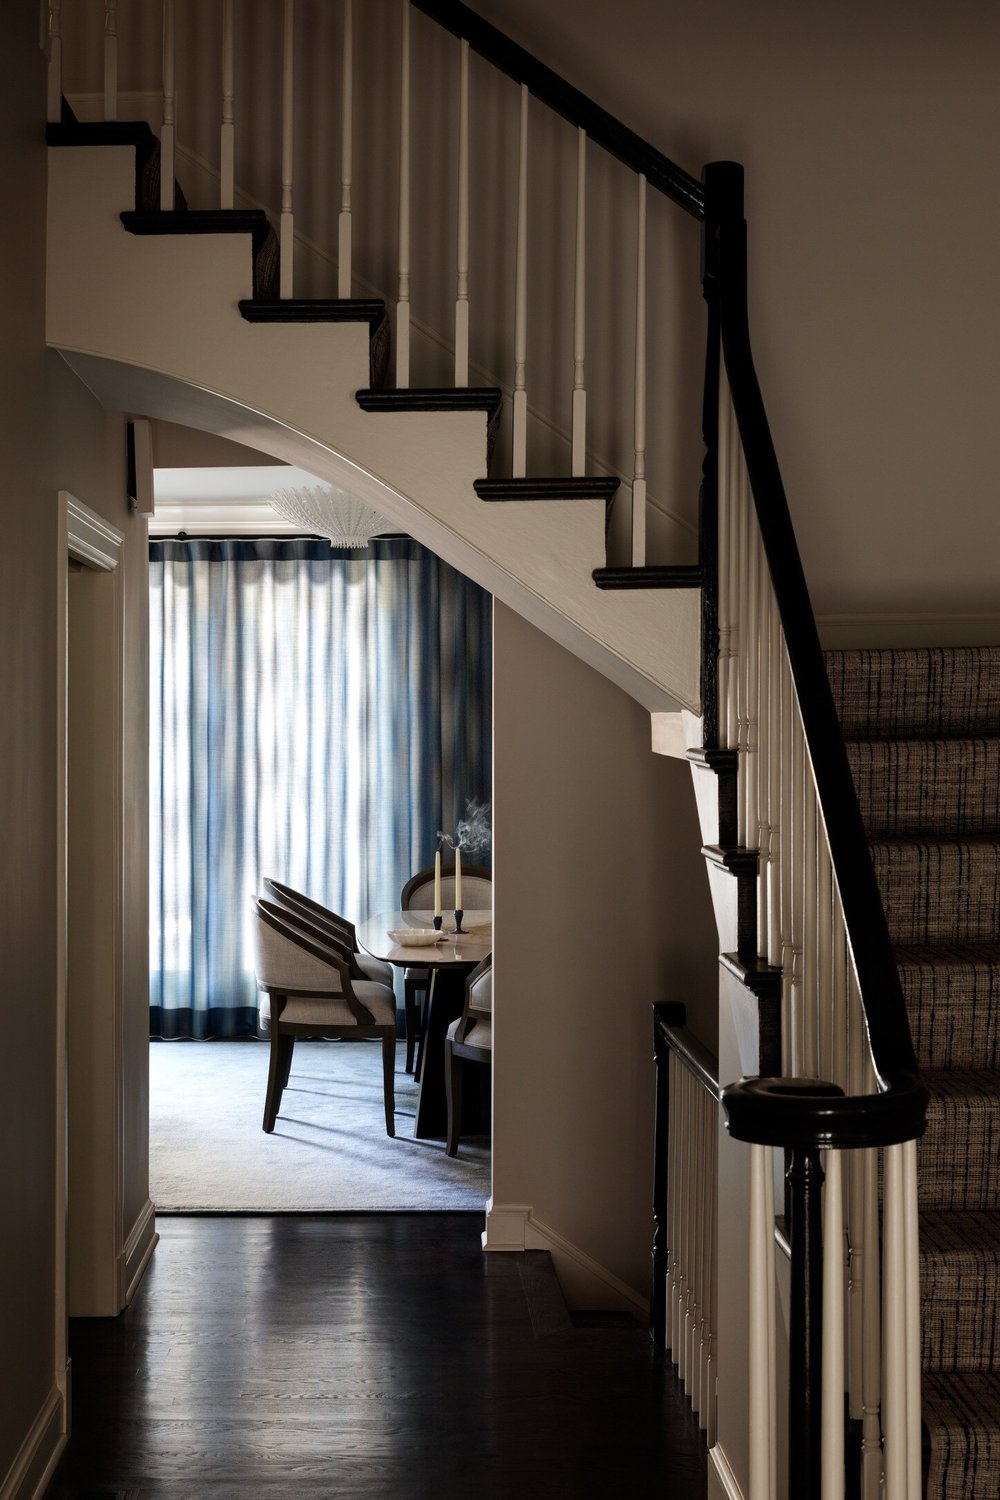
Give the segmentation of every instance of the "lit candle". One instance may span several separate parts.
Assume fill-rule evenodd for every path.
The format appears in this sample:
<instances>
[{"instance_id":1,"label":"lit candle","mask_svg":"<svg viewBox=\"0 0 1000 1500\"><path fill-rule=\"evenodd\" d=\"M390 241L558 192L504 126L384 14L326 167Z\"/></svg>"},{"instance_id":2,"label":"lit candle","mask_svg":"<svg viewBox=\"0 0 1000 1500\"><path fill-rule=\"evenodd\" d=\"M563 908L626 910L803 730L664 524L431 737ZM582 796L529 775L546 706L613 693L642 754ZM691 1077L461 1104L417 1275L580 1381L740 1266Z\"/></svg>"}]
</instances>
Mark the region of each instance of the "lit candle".
<instances>
[{"instance_id":1,"label":"lit candle","mask_svg":"<svg viewBox=\"0 0 1000 1500\"><path fill-rule=\"evenodd\" d=\"M455 910L463 910L462 897L462 886L461 857L460 846L457 846L455 852Z\"/></svg>"},{"instance_id":2,"label":"lit candle","mask_svg":"<svg viewBox=\"0 0 1000 1500\"><path fill-rule=\"evenodd\" d=\"M441 854L439 849L435 855L434 892L434 915L439 918L442 914L441 895Z\"/></svg>"}]
</instances>

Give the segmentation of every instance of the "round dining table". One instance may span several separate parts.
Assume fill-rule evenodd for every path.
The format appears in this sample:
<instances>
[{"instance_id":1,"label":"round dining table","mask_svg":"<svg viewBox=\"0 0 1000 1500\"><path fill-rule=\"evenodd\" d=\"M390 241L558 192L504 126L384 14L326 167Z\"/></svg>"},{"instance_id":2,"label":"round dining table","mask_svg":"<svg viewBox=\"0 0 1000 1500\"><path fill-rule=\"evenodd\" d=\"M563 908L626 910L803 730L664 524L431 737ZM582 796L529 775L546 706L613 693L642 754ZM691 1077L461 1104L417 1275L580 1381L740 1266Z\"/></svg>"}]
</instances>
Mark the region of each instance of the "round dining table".
<instances>
[{"instance_id":1,"label":"round dining table","mask_svg":"<svg viewBox=\"0 0 1000 1500\"><path fill-rule=\"evenodd\" d=\"M447 1128L447 1109L444 1064L444 1043L448 1026L463 1012L464 982L469 972L492 952L492 912L488 910L468 910L463 913L462 932L456 932L454 915L449 912L443 916L440 938L432 944L399 942L398 933L410 930L425 935L433 930L433 912L412 909L379 914L356 926L357 941L367 953L400 968L424 968L431 971L431 983L425 1015L419 1090L414 1136L420 1138L445 1137Z\"/></svg>"}]
</instances>

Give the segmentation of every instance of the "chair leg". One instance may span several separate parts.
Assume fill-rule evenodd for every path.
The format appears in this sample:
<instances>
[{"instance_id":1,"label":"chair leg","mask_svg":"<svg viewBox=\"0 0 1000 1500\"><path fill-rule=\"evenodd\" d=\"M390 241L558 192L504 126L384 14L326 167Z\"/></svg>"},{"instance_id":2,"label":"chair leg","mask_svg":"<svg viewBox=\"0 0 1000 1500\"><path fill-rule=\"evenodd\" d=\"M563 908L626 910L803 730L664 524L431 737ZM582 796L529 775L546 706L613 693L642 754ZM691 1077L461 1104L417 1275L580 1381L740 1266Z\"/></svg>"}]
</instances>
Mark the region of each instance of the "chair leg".
<instances>
[{"instance_id":1,"label":"chair leg","mask_svg":"<svg viewBox=\"0 0 1000 1500\"><path fill-rule=\"evenodd\" d=\"M284 1085L283 1071L285 1059L283 1045L284 1039L274 1018L272 1016L271 1029L269 1070L263 1120L263 1131L268 1134L273 1131L279 1108Z\"/></svg>"},{"instance_id":2,"label":"chair leg","mask_svg":"<svg viewBox=\"0 0 1000 1500\"><path fill-rule=\"evenodd\" d=\"M281 1037L282 1059L281 1086L282 1090L287 1086L290 1074L295 1039L294 1035L285 1035Z\"/></svg>"},{"instance_id":3,"label":"chair leg","mask_svg":"<svg viewBox=\"0 0 1000 1500\"><path fill-rule=\"evenodd\" d=\"M454 1157L457 1153L460 1130L462 1103L462 1059L455 1054L451 1040L445 1039L445 1079L447 1110L447 1130L446 1155Z\"/></svg>"},{"instance_id":4,"label":"chair leg","mask_svg":"<svg viewBox=\"0 0 1000 1500\"><path fill-rule=\"evenodd\" d=\"M395 1137L394 1117L394 1079L396 1038L394 1028L383 1031L382 1043L384 1095L386 1129L388 1137Z\"/></svg>"}]
</instances>

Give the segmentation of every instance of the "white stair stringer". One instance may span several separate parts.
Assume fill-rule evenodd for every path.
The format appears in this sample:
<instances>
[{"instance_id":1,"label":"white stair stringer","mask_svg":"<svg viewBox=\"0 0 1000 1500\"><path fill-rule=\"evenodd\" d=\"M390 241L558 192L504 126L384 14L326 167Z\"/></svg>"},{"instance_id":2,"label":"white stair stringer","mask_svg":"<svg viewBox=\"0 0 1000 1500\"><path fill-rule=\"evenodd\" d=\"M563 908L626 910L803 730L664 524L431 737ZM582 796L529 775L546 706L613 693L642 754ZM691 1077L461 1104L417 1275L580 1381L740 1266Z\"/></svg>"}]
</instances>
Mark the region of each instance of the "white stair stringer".
<instances>
[{"instance_id":1,"label":"white stair stringer","mask_svg":"<svg viewBox=\"0 0 1000 1500\"><path fill-rule=\"evenodd\" d=\"M486 416L479 412L361 412L354 393L368 384L368 329L365 323L250 323L241 317L236 303L252 295L250 236L239 234L138 236L126 232L118 215L134 203L134 148L127 146L49 148L47 292L47 343L59 350L106 407L176 421L235 439L354 489L389 519L613 681L651 711L699 709L700 591L696 588L599 591L591 572L605 563L603 501L486 503L476 497L472 482L486 473Z\"/></svg>"}]
</instances>

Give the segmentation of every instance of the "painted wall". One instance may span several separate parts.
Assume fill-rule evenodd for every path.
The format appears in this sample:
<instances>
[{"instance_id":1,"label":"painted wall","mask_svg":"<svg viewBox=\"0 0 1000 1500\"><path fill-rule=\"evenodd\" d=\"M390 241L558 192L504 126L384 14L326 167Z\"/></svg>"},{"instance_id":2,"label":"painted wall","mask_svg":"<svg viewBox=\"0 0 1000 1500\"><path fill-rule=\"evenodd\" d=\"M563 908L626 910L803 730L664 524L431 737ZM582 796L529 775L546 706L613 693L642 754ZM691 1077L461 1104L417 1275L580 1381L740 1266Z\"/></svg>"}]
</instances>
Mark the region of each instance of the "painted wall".
<instances>
[{"instance_id":1,"label":"painted wall","mask_svg":"<svg viewBox=\"0 0 1000 1500\"><path fill-rule=\"evenodd\" d=\"M493 1206L530 1205L533 1216L634 1291L647 1296L651 1229L652 1065L651 1002L665 998L685 1001L692 1026L709 1046L715 1045L717 945L689 769L683 762L651 754L649 717L618 689L499 603L494 609L495 1122Z\"/></svg>"},{"instance_id":2,"label":"painted wall","mask_svg":"<svg viewBox=\"0 0 1000 1500\"><path fill-rule=\"evenodd\" d=\"M146 857L144 591L145 562L139 523L130 520L125 501L122 419L107 417L44 342L45 190L44 75L35 7L18 5L6 15L0 96L0 175L17 209L17 228L2 239L0 262L9 295L0 376L0 443L4 457L3 546L0 550L0 639L3 643L0 754L6 792L0 802L0 945L4 967L4 1045L0 1059L0 1193L5 1229L0 1248L0 1486L66 1370L58 1370L55 1220L56 1114L56 675L56 490L68 489L128 534L126 576L127 693L129 697L127 803L131 843L124 872L130 899L126 936L126 993L145 1008ZM130 1032L132 1091L126 1104L126 1217L146 1196L143 1073Z\"/></svg>"}]
</instances>

